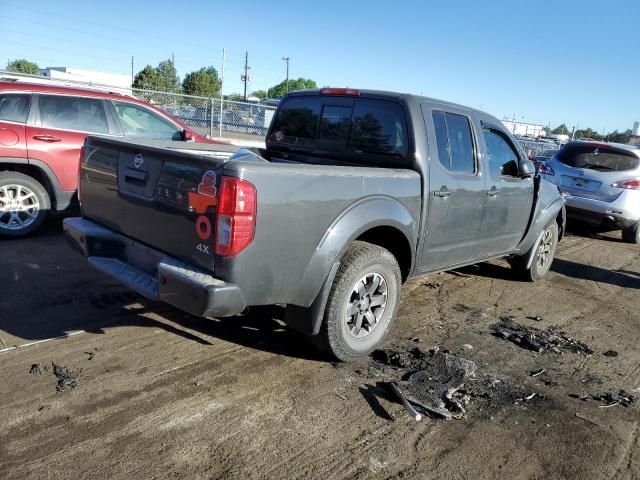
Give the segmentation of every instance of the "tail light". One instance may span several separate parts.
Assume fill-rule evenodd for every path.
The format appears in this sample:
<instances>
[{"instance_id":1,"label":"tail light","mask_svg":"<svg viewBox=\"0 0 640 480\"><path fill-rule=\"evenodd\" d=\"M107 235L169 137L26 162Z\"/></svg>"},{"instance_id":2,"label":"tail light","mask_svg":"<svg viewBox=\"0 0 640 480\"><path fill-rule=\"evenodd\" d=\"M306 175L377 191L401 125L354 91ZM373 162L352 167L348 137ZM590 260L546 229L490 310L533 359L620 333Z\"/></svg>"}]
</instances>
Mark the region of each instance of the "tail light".
<instances>
[{"instance_id":1,"label":"tail light","mask_svg":"<svg viewBox=\"0 0 640 480\"><path fill-rule=\"evenodd\" d=\"M215 254L223 256L235 256L250 245L254 237L256 221L256 191L254 185L246 181L233 177L224 176L221 181L218 202L215 249Z\"/></svg>"},{"instance_id":2,"label":"tail light","mask_svg":"<svg viewBox=\"0 0 640 480\"><path fill-rule=\"evenodd\" d=\"M622 181L621 181L611 184L612 188L613 187L636 190L640 190L640 179L630 179Z\"/></svg>"},{"instance_id":3,"label":"tail light","mask_svg":"<svg viewBox=\"0 0 640 480\"><path fill-rule=\"evenodd\" d=\"M538 172L541 174L550 176L554 176L555 175L554 171L551 166L550 166L545 162L539 162Z\"/></svg>"}]
</instances>

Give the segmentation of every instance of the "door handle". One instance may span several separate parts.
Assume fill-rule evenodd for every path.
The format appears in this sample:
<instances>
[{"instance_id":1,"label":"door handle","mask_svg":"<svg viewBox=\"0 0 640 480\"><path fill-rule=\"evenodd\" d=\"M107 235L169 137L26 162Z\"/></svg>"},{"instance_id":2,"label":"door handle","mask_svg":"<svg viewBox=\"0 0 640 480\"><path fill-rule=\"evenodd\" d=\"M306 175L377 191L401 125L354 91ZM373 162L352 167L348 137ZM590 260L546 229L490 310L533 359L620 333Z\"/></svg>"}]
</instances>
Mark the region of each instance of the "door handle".
<instances>
[{"instance_id":1,"label":"door handle","mask_svg":"<svg viewBox=\"0 0 640 480\"><path fill-rule=\"evenodd\" d=\"M35 135L34 134L33 139L46 142L49 143L59 142L62 140L59 138L54 136L48 135Z\"/></svg>"},{"instance_id":2,"label":"door handle","mask_svg":"<svg viewBox=\"0 0 640 480\"><path fill-rule=\"evenodd\" d=\"M446 186L442 186L440 190L434 191L433 193L435 197L445 198L450 196L452 194L451 193L447 188Z\"/></svg>"},{"instance_id":3,"label":"door handle","mask_svg":"<svg viewBox=\"0 0 640 480\"><path fill-rule=\"evenodd\" d=\"M499 194L499 190L494 186L492 186L490 190L487 191L487 195L491 197L497 196Z\"/></svg>"}]
</instances>

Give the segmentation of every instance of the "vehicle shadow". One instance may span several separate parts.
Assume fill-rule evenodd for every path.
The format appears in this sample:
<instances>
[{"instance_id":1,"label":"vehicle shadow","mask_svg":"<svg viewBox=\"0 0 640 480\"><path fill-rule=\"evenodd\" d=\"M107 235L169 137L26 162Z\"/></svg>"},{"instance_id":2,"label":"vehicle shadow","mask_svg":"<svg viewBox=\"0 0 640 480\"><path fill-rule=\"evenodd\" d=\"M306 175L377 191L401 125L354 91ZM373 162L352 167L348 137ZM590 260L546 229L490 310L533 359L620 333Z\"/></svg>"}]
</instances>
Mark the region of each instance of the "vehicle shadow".
<instances>
[{"instance_id":1,"label":"vehicle shadow","mask_svg":"<svg viewBox=\"0 0 640 480\"><path fill-rule=\"evenodd\" d=\"M96 271L80 256L69 248L62 233L62 217L52 216L39 230L26 238L2 240L0 262L0 350L31 342L65 336L79 330L94 334L104 334L109 329L121 327L142 327L160 329L201 345L211 345L218 339L255 349L292 357L326 361L331 360L314 347L308 337L289 328L283 323L284 307L268 307L252 308L247 315L215 319L207 319L194 316L163 303L150 301L127 289L111 278Z\"/></svg>"},{"instance_id":2,"label":"vehicle shadow","mask_svg":"<svg viewBox=\"0 0 640 480\"><path fill-rule=\"evenodd\" d=\"M640 289L640 273L623 270L609 270L594 266L578 263L568 260L556 258L551 266L551 270L557 273L573 278L581 280L591 280L600 283L604 283L620 287Z\"/></svg>"},{"instance_id":3,"label":"vehicle shadow","mask_svg":"<svg viewBox=\"0 0 640 480\"><path fill-rule=\"evenodd\" d=\"M527 282L516 273L507 265L503 265L491 262L493 263L481 263L459 268L448 273L458 276L475 276L519 282Z\"/></svg>"}]
</instances>

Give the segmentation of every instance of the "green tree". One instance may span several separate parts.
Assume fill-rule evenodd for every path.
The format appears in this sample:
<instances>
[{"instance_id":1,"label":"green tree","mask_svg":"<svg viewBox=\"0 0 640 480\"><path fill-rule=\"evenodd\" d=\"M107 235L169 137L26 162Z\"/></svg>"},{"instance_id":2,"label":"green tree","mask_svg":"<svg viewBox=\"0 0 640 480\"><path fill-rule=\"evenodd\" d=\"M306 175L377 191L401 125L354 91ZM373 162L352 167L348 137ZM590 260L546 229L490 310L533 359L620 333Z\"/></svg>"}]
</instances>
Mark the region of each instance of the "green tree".
<instances>
[{"instance_id":1,"label":"green tree","mask_svg":"<svg viewBox=\"0 0 640 480\"><path fill-rule=\"evenodd\" d=\"M238 93L233 93L224 96L225 100L234 101L243 101L244 99L243 95Z\"/></svg>"},{"instance_id":2,"label":"green tree","mask_svg":"<svg viewBox=\"0 0 640 480\"><path fill-rule=\"evenodd\" d=\"M156 69L161 79L161 88L163 91L176 92L180 90L180 81L178 76L177 71L171 59L167 59L160 62Z\"/></svg>"},{"instance_id":3,"label":"green tree","mask_svg":"<svg viewBox=\"0 0 640 480\"><path fill-rule=\"evenodd\" d=\"M566 124L563 123L554 129L552 131L553 134L569 134L570 132L571 131L567 128Z\"/></svg>"},{"instance_id":4,"label":"green tree","mask_svg":"<svg viewBox=\"0 0 640 480\"><path fill-rule=\"evenodd\" d=\"M182 87L185 94L192 95L210 97L219 96L221 84L217 70L213 67L204 67L196 71L188 73L185 77L182 83Z\"/></svg>"},{"instance_id":5,"label":"green tree","mask_svg":"<svg viewBox=\"0 0 640 480\"><path fill-rule=\"evenodd\" d=\"M259 98L262 100L263 100L267 98L267 92L264 90L255 90L257 91L253 91L250 95L251 96Z\"/></svg>"},{"instance_id":6,"label":"green tree","mask_svg":"<svg viewBox=\"0 0 640 480\"><path fill-rule=\"evenodd\" d=\"M132 86L135 88L150 90L157 90L162 88L162 80L161 76L156 69L151 66L152 65L147 65L140 71L136 75Z\"/></svg>"},{"instance_id":7,"label":"green tree","mask_svg":"<svg viewBox=\"0 0 640 480\"><path fill-rule=\"evenodd\" d=\"M289 79L289 91L302 90L309 89L313 89L317 88L316 82L310 79L299 78L297 79ZM267 94L268 98L282 98L287 92L287 84L286 80L279 84L272 87L268 89Z\"/></svg>"},{"instance_id":8,"label":"green tree","mask_svg":"<svg viewBox=\"0 0 640 480\"><path fill-rule=\"evenodd\" d=\"M610 134L606 136L606 140L610 142L619 143L625 143L623 144L629 143L630 139L631 139L632 131L629 129L624 132L619 132L616 130Z\"/></svg>"},{"instance_id":9,"label":"green tree","mask_svg":"<svg viewBox=\"0 0 640 480\"><path fill-rule=\"evenodd\" d=\"M8 63L7 70L12 72L36 75L39 73L40 67L35 63L29 61L25 59L18 59Z\"/></svg>"}]
</instances>

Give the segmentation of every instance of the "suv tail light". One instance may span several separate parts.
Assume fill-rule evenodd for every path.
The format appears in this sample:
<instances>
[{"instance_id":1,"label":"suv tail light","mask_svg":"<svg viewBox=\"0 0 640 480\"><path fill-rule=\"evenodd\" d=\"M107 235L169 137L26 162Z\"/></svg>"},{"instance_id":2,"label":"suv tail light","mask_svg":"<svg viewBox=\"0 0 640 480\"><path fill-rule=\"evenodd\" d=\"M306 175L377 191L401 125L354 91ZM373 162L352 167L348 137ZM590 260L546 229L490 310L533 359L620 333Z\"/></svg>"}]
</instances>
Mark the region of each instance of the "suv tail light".
<instances>
[{"instance_id":1,"label":"suv tail light","mask_svg":"<svg viewBox=\"0 0 640 480\"><path fill-rule=\"evenodd\" d=\"M555 175L554 171L551 166L550 166L545 162L539 162L538 171L541 175L542 174L550 176L554 176Z\"/></svg>"},{"instance_id":2,"label":"suv tail light","mask_svg":"<svg viewBox=\"0 0 640 480\"><path fill-rule=\"evenodd\" d=\"M629 180L619 181L612 184L610 185L613 187L622 188L636 190L640 190L640 179L627 179Z\"/></svg>"},{"instance_id":3,"label":"suv tail light","mask_svg":"<svg viewBox=\"0 0 640 480\"><path fill-rule=\"evenodd\" d=\"M218 202L215 248L215 254L223 256L235 256L251 244L254 237L256 221L256 191L254 185L247 181L232 177L223 176L221 180Z\"/></svg>"},{"instance_id":4,"label":"suv tail light","mask_svg":"<svg viewBox=\"0 0 640 480\"><path fill-rule=\"evenodd\" d=\"M320 90L320 95L350 95L359 96L360 94L360 89L344 88L324 88Z\"/></svg>"}]
</instances>

